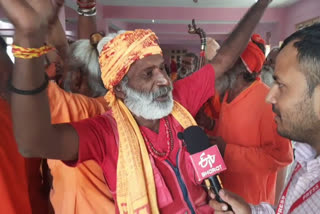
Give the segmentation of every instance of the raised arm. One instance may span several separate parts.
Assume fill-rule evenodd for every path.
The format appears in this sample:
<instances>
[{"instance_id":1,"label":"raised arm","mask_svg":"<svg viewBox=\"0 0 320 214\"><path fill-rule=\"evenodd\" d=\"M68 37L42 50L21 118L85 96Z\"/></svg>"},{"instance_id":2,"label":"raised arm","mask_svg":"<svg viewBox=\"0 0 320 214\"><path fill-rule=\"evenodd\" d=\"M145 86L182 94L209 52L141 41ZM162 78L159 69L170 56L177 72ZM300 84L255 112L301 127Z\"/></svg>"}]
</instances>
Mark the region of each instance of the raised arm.
<instances>
[{"instance_id":1,"label":"raised arm","mask_svg":"<svg viewBox=\"0 0 320 214\"><path fill-rule=\"evenodd\" d=\"M48 35L48 44L49 44L55 47L57 50L60 58L63 60L67 57L68 48L68 44L66 35L61 23L59 19L57 17L53 23L54 24L51 24ZM56 61L60 59L57 59L52 58L48 60L51 62L58 62Z\"/></svg>"},{"instance_id":2,"label":"raised arm","mask_svg":"<svg viewBox=\"0 0 320 214\"><path fill-rule=\"evenodd\" d=\"M245 15L240 22L232 32L226 41L222 45L220 49L217 54L210 63L212 64L215 70L216 76L215 75L216 82L223 73L227 71L232 67L246 47L249 39L251 35L262 16L267 7L272 0L260 0L253 5Z\"/></svg>"},{"instance_id":3,"label":"raised arm","mask_svg":"<svg viewBox=\"0 0 320 214\"><path fill-rule=\"evenodd\" d=\"M97 32L96 17L96 0L78 0L78 15L79 13L78 20L78 39L89 39L91 34L92 34ZM88 8L89 9L84 9L84 8Z\"/></svg>"},{"instance_id":4,"label":"raised arm","mask_svg":"<svg viewBox=\"0 0 320 214\"><path fill-rule=\"evenodd\" d=\"M66 160L76 160L78 155L78 136L75 130L69 125L61 125L51 126L50 115L47 93L44 89L42 92L31 95L23 95L15 93L11 93L11 105L15 136L21 154L27 157L39 157ZM46 36L48 32L48 25L55 17L64 0L58 0L53 3L49 0L31 0L27 1L23 0L0 0L0 4L9 19L14 25L16 30L14 40L14 44L25 48L40 48L44 44ZM33 90L40 87L45 81L44 68L44 56L31 59L16 58L11 85L19 90Z\"/></svg>"}]
</instances>

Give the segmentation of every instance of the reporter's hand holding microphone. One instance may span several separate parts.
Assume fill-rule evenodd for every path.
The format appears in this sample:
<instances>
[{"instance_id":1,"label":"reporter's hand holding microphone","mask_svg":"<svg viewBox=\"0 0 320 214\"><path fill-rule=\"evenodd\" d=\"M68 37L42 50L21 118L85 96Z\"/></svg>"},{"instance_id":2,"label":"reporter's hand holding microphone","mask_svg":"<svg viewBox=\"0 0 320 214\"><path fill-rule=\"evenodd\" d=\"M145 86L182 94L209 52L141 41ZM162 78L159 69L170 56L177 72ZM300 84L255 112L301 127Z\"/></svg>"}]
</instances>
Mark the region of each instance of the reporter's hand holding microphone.
<instances>
[{"instance_id":1,"label":"reporter's hand holding microphone","mask_svg":"<svg viewBox=\"0 0 320 214\"><path fill-rule=\"evenodd\" d=\"M251 209L248 203L247 203L240 197L232 193L222 189L223 188L218 174L227 169L226 168L221 155L218 148L218 144L225 144L222 139L218 138L210 138L211 144L207 136L199 126L192 126L188 128L182 133L178 133L178 137L186 143L187 149L190 154L190 158L196 174L197 182L203 183L206 188L211 199L208 204L213 208L214 208L215 214L222 214L220 213L229 214L251 214ZM212 146L212 143L217 145ZM223 149L225 149L225 145Z\"/></svg>"},{"instance_id":2,"label":"reporter's hand holding microphone","mask_svg":"<svg viewBox=\"0 0 320 214\"><path fill-rule=\"evenodd\" d=\"M219 201L215 200L216 196L214 193L210 193L211 200L209 201L209 205L215 210L215 214L251 214L251 209L248 203L247 203L239 196L224 189L223 189L219 191L219 194L220 198L231 206L233 211L228 210L228 208L227 204L218 202Z\"/></svg>"}]
</instances>

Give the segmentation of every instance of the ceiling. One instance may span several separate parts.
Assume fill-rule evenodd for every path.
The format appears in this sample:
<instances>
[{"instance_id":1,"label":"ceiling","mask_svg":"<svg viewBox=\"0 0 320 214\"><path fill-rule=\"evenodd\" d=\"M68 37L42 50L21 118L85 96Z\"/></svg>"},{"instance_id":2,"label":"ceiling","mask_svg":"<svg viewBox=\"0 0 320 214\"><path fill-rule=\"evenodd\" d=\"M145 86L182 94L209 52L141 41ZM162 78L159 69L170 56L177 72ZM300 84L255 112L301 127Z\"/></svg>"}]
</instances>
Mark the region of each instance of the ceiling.
<instances>
[{"instance_id":1,"label":"ceiling","mask_svg":"<svg viewBox=\"0 0 320 214\"><path fill-rule=\"evenodd\" d=\"M177 44L199 45L199 40L197 36L188 34L188 25L194 17L197 25L205 30L208 35L220 40L224 40L241 18L250 6L254 4L257 0L198 0L198 3L194 3L193 0L97 0L97 5L98 11L97 15L98 23L98 30L110 31L125 30L131 30L139 28L149 28L156 32L162 44L172 45ZM273 0L272 4L270 5L255 32L257 32L263 35L275 28L282 18L281 14L285 13L287 9L296 3L309 0ZM65 0L65 5L66 29L70 36L76 35L78 14L75 11L77 8L76 0ZM12 29L12 26L7 27L4 23L0 23L2 34L9 34L6 29ZM0 20L6 21L3 13L2 15L0 9Z\"/></svg>"},{"instance_id":2,"label":"ceiling","mask_svg":"<svg viewBox=\"0 0 320 214\"><path fill-rule=\"evenodd\" d=\"M246 8L251 6L257 0L200 0L196 3L193 2L193 0L97 0L102 4L111 6L136 6L159 7L189 7L212 8ZM274 0L270 6L271 7L284 7L293 4L298 0Z\"/></svg>"},{"instance_id":3,"label":"ceiling","mask_svg":"<svg viewBox=\"0 0 320 214\"><path fill-rule=\"evenodd\" d=\"M155 31L163 44L186 44L186 40L190 44L199 44L198 37L193 35L189 35L187 31L192 19L195 18L198 26L203 28L209 35L219 40L224 40L229 33L239 21L248 8L254 4L257 0L198 0L198 3L194 3L193 0L97 0L97 5L101 8L97 11L100 19L104 20L105 29L109 29L109 31L127 30L131 30L139 28L149 28ZM284 9L300 0L273 0L259 26L255 31L264 35L274 27L280 19L279 15ZM71 14L75 12L68 9L66 15L68 22L67 26L70 28L76 28L77 15ZM76 0L66 0L67 8L77 9ZM97 22L101 25L102 22Z\"/></svg>"}]
</instances>

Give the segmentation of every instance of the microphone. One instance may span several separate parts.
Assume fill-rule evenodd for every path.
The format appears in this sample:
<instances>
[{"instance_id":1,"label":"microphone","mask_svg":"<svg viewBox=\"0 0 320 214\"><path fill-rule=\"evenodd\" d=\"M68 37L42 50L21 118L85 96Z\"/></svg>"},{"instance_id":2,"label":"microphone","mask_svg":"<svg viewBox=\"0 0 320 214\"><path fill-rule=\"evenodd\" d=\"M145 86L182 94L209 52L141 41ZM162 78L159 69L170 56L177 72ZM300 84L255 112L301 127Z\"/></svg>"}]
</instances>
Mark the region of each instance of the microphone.
<instances>
[{"instance_id":1,"label":"microphone","mask_svg":"<svg viewBox=\"0 0 320 214\"><path fill-rule=\"evenodd\" d=\"M198 126L192 126L185 129L184 133L178 133L178 138L185 141L187 147L187 151L191 154L190 158L193 166L196 173L197 181L205 184L207 191L211 191L215 193L215 198L218 202L222 203L226 203L228 206L228 210L233 211L230 205L223 201L219 195L219 191L223 188L221 181L218 174L227 169L222 157L217 146L213 146L211 145L207 136L203 130Z\"/></svg>"}]
</instances>

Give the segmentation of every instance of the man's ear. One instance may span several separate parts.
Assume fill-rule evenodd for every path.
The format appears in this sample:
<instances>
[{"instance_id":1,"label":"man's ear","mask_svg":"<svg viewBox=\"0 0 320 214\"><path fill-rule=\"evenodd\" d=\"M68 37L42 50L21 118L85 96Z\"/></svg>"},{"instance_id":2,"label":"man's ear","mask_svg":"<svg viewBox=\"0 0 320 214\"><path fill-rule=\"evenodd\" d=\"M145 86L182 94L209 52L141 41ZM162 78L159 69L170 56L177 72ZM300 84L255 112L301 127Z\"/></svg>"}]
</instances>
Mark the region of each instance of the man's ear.
<instances>
[{"instance_id":1,"label":"man's ear","mask_svg":"<svg viewBox=\"0 0 320 214\"><path fill-rule=\"evenodd\" d=\"M119 99L123 100L125 99L125 95L123 91L122 90L121 86L119 85L117 85L116 87L115 85L114 92L117 98L121 98Z\"/></svg>"},{"instance_id":2,"label":"man's ear","mask_svg":"<svg viewBox=\"0 0 320 214\"><path fill-rule=\"evenodd\" d=\"M313 101L314 99L313 105L314 103L313 108L318 120L320 120L320 85L319 85L314 89L313 96Z\"/></svg>"}]
</instances>

